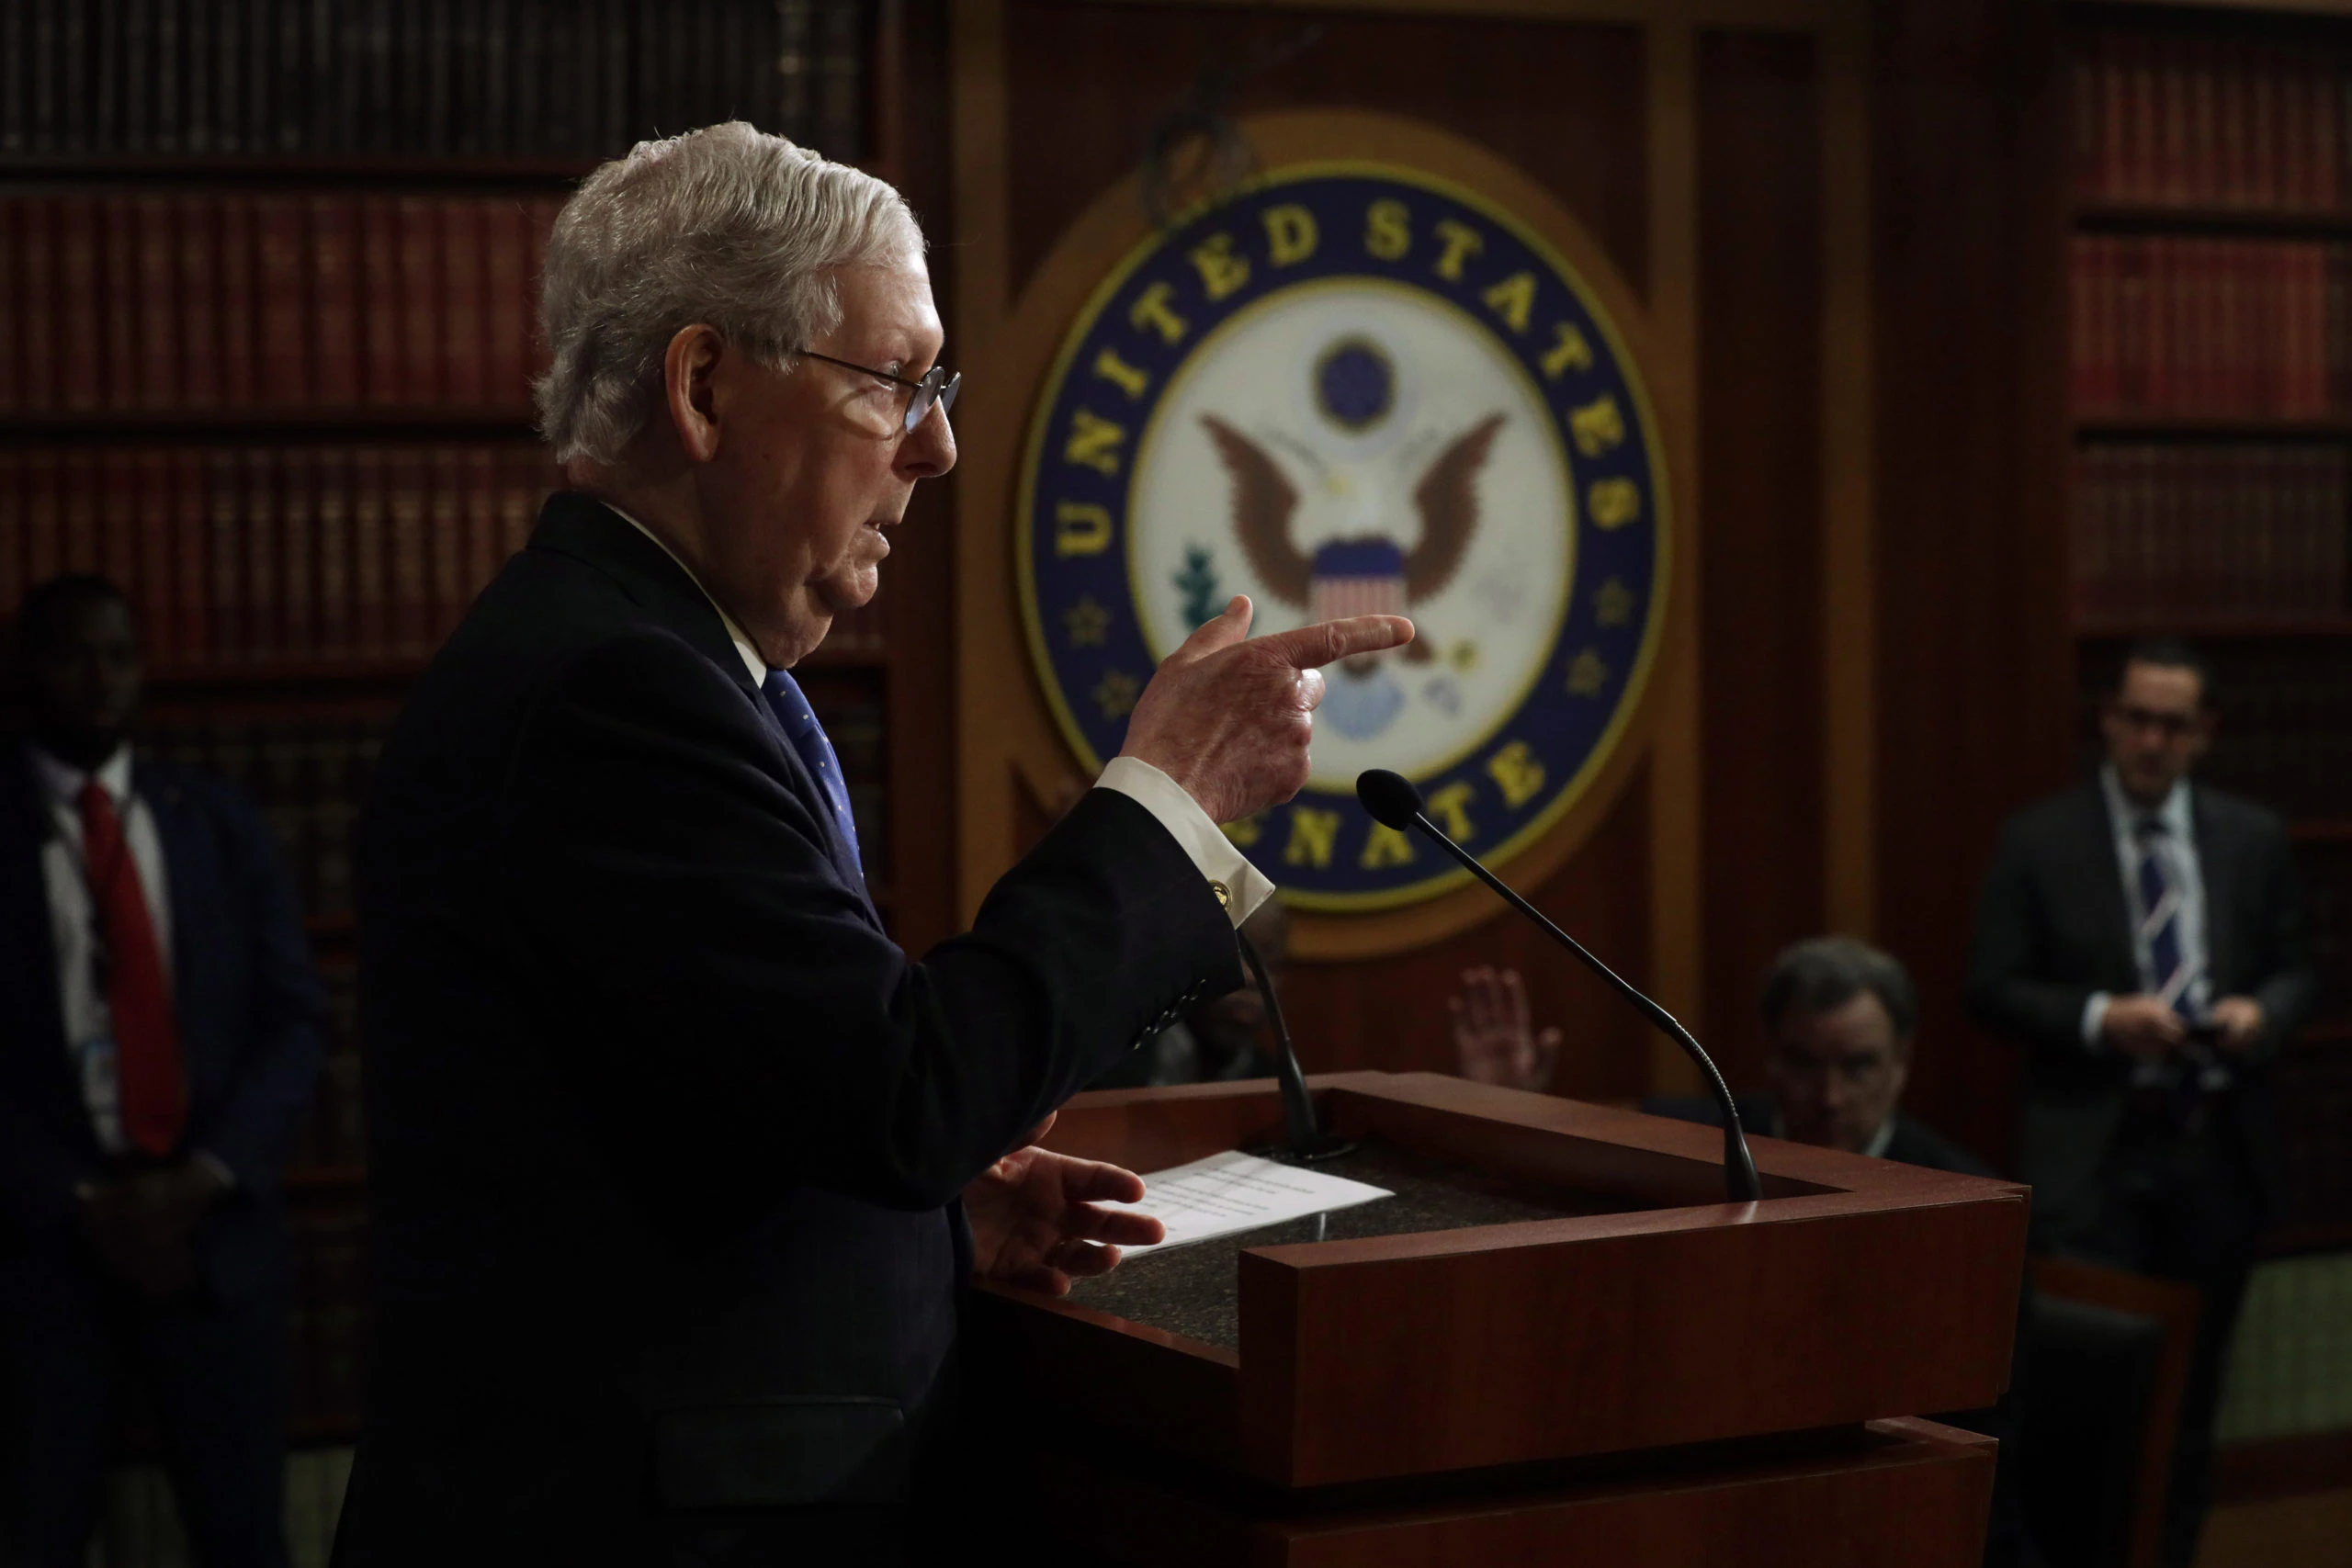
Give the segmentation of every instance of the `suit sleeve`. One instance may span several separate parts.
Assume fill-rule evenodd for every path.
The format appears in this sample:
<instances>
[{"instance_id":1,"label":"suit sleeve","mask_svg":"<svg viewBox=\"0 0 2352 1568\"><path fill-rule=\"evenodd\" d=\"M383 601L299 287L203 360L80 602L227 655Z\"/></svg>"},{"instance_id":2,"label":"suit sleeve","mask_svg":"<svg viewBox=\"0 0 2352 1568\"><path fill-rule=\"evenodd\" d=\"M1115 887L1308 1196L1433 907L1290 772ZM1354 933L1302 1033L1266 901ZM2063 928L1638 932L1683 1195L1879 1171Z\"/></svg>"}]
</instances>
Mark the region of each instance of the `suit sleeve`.
<instances>
[{"instance_id":1,"label":"suit sleeve","mask_svg":"<svg viewBox=\"0 0 2352 1568\"><path fill-rule=\"evenodd\" d=\"M574 661L525 731L505 798L520 926L554 996L567 998L590 1089L628 1138L649 1137L665 1163L662 1179L687 1187L818 1185L876 1203L916 1209L943 1205L1037 1122L1188 999L1241 983L1234 937L1224 909L1185 852L1140 804L1114 791L1094 789L987 897L971 931L913 962L870 924L828 858L812 808L782 780L779 748L741 692L674 637L647 632L604 644Z\"/></svg>"},{"instance_id":2,"label":"suit sleeve","mask_svg":"<svg viewBox=\"0 0 2352 1568\"><path fill-rule=\"evenodd\" d=\"M219 1113L190 1142L226 1165L243 1193L260 1193L274 1189L287 1159L297 1119L314 1090L324 1046L324 1000L293 887L267 825L242 797L228 796L220 810L226 858L233 869L233 895L247 902L245 927L253 935L244 979L249 998L248 1028L226 1099Z\"/></svg>"},{"instance_id":3,"label":"suit sleeve","mask_svg":"<svg viewBox=\"0 0 2352 1568\"><path fill-rule=\"evenodd\" d=\"M2265 974L2252 992L2266 1016L2263 1035L2248 1054L2252 1061L2266 1062L2276 1055L2296 1031L2309 1019L2317 1003L2320 985L2312 963L2302 892L2290 840L2281 825L2273 822L2263 837L2261 894L2255 919L2259 921L2258 950L2265 954Z\"/></svg>"},{"instance_id":4,"label":"suit sleeve","mask_svg":"<svg viewBox=\"0 0 2352 1568\"><path fill-rule=\"evenodd\" d=\"M2044 980L2044 915L2030 871L2030 853L2021 822L2012 821L2004 830L1977 908L1964 998L1969 1012L1981 1025L2042 1051L2082 1059L2092 1055L2081 1037L2083 1011L2096 987Z\"/></svg>"}]
</instances>

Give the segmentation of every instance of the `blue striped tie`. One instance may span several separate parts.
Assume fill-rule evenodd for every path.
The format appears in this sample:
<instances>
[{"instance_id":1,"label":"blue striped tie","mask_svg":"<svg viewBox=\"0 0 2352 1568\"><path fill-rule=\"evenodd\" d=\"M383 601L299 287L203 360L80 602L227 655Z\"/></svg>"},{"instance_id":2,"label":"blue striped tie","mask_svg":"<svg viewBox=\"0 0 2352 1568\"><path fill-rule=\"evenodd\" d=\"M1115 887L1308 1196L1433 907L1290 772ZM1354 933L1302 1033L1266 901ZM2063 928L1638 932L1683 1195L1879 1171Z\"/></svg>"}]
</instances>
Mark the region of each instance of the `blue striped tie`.
<instances>
[{"instance_id":1,"label":"blue striped tie","mask_svg":"<svg viewBox=\"0 0 2352 1568\"><path fill-rule=\"evenodd\" d=\"M787 671L771 670L762 685L763 695L788 741L822 789L835 822L862 876L862 859L853 814L838 756L798 684Z\"/></svg>"},{"instance_id":2,"label":"blue striped tie","mask_svg":"<svg viewBox=\"0 0 2352 1568\"><path fill-rule=\"evenodd\" d=\"M2135 827L2142 852L2137 878L2154 982L2159 994L2174 987L2183 962L2179 931L2179 898L2174 896L2163 852L2167 829L2161 818L2142 818ZM2188 985L2180 984L2172 1005L2184 1019L2191 1016Z\"/></svg>"}]
</instances>

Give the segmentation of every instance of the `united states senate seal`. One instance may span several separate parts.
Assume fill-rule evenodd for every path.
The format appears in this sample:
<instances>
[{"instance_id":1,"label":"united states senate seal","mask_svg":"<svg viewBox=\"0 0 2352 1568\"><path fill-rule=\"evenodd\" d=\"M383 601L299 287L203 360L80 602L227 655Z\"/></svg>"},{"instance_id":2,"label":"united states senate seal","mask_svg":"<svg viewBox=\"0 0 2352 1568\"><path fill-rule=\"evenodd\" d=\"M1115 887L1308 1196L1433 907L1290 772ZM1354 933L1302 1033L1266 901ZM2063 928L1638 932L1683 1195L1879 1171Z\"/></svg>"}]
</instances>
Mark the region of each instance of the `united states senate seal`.
<instances>
[{"instance_id":1,"label":"united states senate seal","mask_svg":"<svg viewBox=\"0 0 2352 1568\"><path fill-rule=\"evenodd\" d=\"M1040 396L1024 450L1015 536L1024 621L1037 673L1066 738L1090 770L1118 751L1132 705L1157 662L1238 592L1252 596L1260 633L1366 611L1408 614L1419 628L1412 646L1331 667L1316 724L1310 783L1294 801L1225 829L1298 906L1330 910L1382 908L1433 895L1453 882L1431 848L1370 821L1354 803L1353 780L1363 767L1392 767L1420 784L1433 818L1491 865L1533 841L1576 801L1628 727L1660 641L1671 534L1664 457L1638 371L1591 288L1530 229L1475 194L1401 166L1318 163L1278 170L1150 237L1105 278L1068 333Z\"/></svg>"}]
</instances>

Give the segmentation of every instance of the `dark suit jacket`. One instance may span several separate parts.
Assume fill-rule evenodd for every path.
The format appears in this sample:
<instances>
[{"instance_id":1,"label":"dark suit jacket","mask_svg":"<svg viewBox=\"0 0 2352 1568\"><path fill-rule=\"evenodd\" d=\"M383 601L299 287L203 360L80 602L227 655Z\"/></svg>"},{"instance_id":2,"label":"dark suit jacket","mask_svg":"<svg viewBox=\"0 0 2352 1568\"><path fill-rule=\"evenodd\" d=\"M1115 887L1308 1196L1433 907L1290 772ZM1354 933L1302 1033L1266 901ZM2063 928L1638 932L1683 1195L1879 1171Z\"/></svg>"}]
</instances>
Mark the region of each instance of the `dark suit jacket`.
<instances>
[{"instance_id":1,"label":"dark suit jacket","mask_svg":"<svg viewBox=\"0 0 2352 1568\"><path fill-rule=\"evenodd\" d=\"M184 1147L206 1149L230 1168L237 1190L209 1214L198 1237L199 1268L211 1291L229 1301L285 1282L286 1245L278 1183L295 1121L312 1090L322 1046L323 1002L294 895L267 826L242 795L222 780L166 763L134 759L133 787L153 812L167 870L174 1002L190 1090ZM75 1186L103 1177L107 1167L79 1093L65 1040L40 849L51 827L23 744L0 745L0 1256L77 1257Z\"/></svg>"},{"instance_id":2,"label":"dark suit jacket","mask_svg":"<svg viewBox=\"0 0 2352 1568\"><path fill-rule=\"evenodd\" d=\"M1095 790L991 891L971 931L914 963L888 940L854 874L816 784L782 737L707 600L660 547L593 500L560 494L424 675L386 748L362 830L362 995L379 1324L369 1415L342 1526L339 1562L652 1560L695 1518L737 1519L788 1542L790 1511L905 1503L932 1434L954 1337L960 1190L1049 1111L1203 991L1241 983L1234 936L1221 906L1176 840L1131 798Z\"/></svg>"},{"instance_id":3,"label":"dark suit jacket","mask_svg":"<svg viewBox=\"0 0 2352 1568\"><path fill-rule=\"evenodd\" d=\"M2037 1224L2053 1244L2095 1222L2099 1178L2127 1107L2132 1061L2119 1053L2085 1046L2079 1029L2091 993L2132 994L2142 989L2105 795L2092 780L2029 807L2006 824L1978 910L1965 999L1975 1019L2028 1048L2028 1084L2015 1154L2018 1176L2034 1186ZM2208 965L2214 996L2250 995L2261 1004L2267 1021L2264 1037L2239 1063L2240 1084L2230 1111L2265 1199L2275 1203L2284 1179L2262 1069L2312 1011L2318 986L2309 960L2301 893L2286 827L2273 812L2225 793L2195 784L2191 795L2196 844L2205 892Z\"/></svg>"}]
</instances>

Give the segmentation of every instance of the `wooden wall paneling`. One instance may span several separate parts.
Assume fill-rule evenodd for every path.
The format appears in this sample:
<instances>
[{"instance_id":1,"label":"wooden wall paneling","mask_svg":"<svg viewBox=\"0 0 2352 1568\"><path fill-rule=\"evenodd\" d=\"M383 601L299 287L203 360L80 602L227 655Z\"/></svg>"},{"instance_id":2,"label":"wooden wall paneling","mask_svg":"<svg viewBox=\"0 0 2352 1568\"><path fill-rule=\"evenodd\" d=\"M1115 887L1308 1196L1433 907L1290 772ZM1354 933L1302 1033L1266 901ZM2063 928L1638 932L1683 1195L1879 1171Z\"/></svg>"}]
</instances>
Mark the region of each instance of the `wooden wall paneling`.
<instances>
[{"instance_id":1,"label":"wooden wall paneling","mask_svg":"<svg viewBox=\"0 0 2352 1568\"><path fill-rule=\"evenodd\" d=\"M1879 940L1913 969L1923 1008L1907 1107L1951 1137L1997 1162L2007 1150L2018 1069L2012 1052L1968 1026L1960 1003L1973 905L2002 818L2072 773L2073 679L2065 626L2063 190L2051 5L1974 0L1925 7L1882 0L1871 8L1873 415L1877 522L1876 866Z\"/></svg>"},{"instance_id":2,"label":"wooden wall paneling","mask_svg":"<svg viewBox=\"0 0 2352 1568\"><path fill-rule=\"evenodd\" d=\"M1702 30L1697 46L1700 223L1701 489L1707 528L1702 575L1702 727L1708 762L1701 838L1706 874L1703 1036L1735 1084L1761 1079L1763 1036L1752 1002L1758 973L1780 945L1817 930L1823 919L1824 695L1822 646L1823 271L1819 56L1815 37L1796 32Z\"/></svg>"},{"instance_id":3,"label":"wooden wall paneling","mask_svg":"<svg viewBox=\"0 0 2352 1568\"><path fill-rule=\"evenodd\" d=\"M1853 545L1855 510L1869 503L1867 369L1823 383L1819 362L1868 343L1863 300L1822 301L1867 272L1860 152L1828 144L1821 116L1858 117L1865 39L1858 7L1798 0L1716 0L1647 6L1613 0L1249 8L1199 1L974 0L954 7L958 334L970 362L999 375L972 388L966 465L987 440L1017 446L1035 384L990 351L1049 249L1100 192L1134 167L1154 118L1185 96L1204 62L1251 60L1318 26L1317 41L1237 86L1228 110L1362 106L1436 121L1517 163L1577 215L1647 306L1651 350L1643 367L1679 450L1676 640L1696 645L1716 629L1699 572L1720 533L1702 507L1695 457L1712 415L1699 401L1701 321L1700 19L1795 38L1811 55L1810 113L1773 175L1808 192L1812 277L1791 351L1814 367L1799 443L1811 510L1781 497L1767 527L1803 533L1791 556L1753 539L1733 548L1823 569L1833 540ZM1670 645L1652 678L1648 761L1569 863L1530 894L1679 1011L1711 1025L1710 989L1744 1019L1761 955L1823 923L1828 882L1849 910L1871 902L1867 802L1876 777L1856 764L1877 715L1850 714L1871 671L1838 656L1869 623L1802 640L1799 606L1826 592L1819 580L1743 633L1800 649L1797 740L1754 726L1744 738L1786 794L1813 784L1794 829L1749 833L1704 801L1701 779L1736 777L1710 729L1728 697L1703 694L1698 647ZM1499 917L1417 951L1370 964L1303 964L1293 980L1301 1043L1316 1067L1448 1066L1442 1001L1467 961L1511 962L1528 970L1540 1010L1570 1026L1562 1090L1620 1095L1692 1083L1679 1055ZM957 544L960 910L966 915L1077 778L1042 715L1027 669L1008 680L1003 649L1021 646L998 529L966 526ZM1838 550L1841 601L1871 586L1867 550ZM1786 301L1752 288L1737 309L1778 311ZM1791 397L1767 372L1754 404ZM1737 934L1712 962L1709 946L1725 930ZM1833 800L1845 831L1825 838ZM1830 693L1849 713L1833 727Z\"/></svg>"},{"instance_id":4,"label":"wooden wall paneling","mask_svg":"<svg viewBox=\"0 0 2352 1568\"><path fill-rule=\"evenodd\" d=\"M893 543L893 558L887 570L888 722L894 938L917 955L962 928L956 901L955 773L944 762L954 754L955 707L949 672L954 663L955 497L950 484L919 484ZM877 51L877 79L888 70L888 92L876 92L876 121L893 129L876 136L876 150L933 241L929 264L947 329L944 356L951 367L964 365L954 303L958 262L947 123L949 0L890 0L879 35L890 47Z\"/></svg>"}]
</instances>

